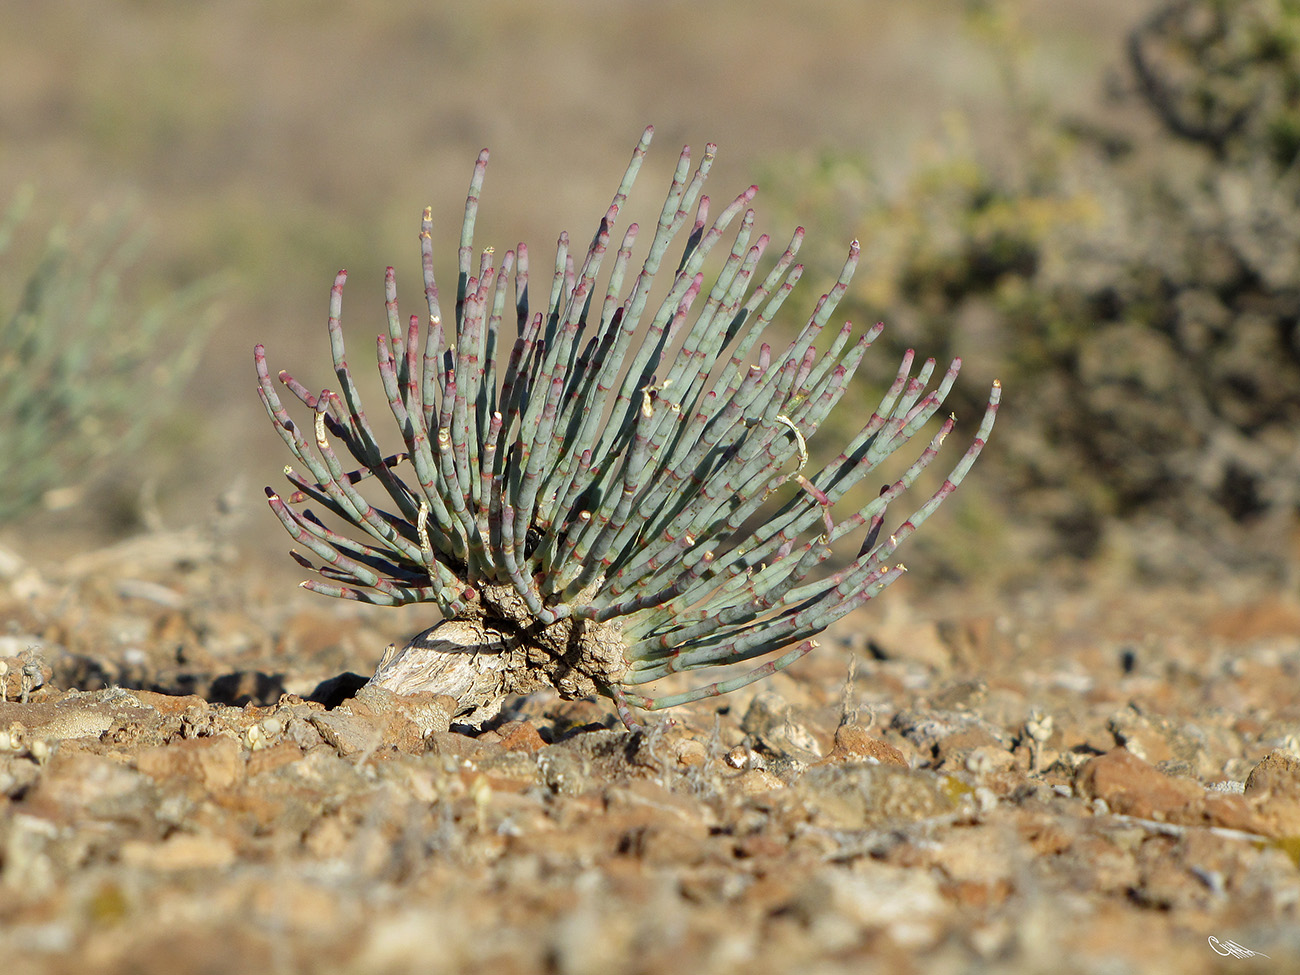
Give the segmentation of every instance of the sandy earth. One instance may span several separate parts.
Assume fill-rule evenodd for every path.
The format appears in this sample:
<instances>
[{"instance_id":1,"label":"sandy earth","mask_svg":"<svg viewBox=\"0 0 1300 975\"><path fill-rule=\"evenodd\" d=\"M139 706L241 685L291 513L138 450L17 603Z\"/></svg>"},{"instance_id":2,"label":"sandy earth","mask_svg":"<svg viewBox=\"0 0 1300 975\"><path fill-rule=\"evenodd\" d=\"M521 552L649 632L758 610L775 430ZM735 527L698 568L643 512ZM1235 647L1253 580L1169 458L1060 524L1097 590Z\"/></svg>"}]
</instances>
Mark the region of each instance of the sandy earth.
<instances>
[{"instance_id":1,"label":"sandy earth","mask_svg":"<svg viewBox=\"0 0 1300 975\"><path fill-rule=\"evenodd\" d=\"M241 575L228 552L202 531L154 536L47 566L5 551L0 566L0 888L0 957L7 972L561 972L1284 972L1300 962L1300 603L1247 586L1220 593L1052 585L990 602L900 588L827 634L820 649L788 672L738 693L655 717L643 734L624 731L605 702L529 698L476 738L451 731L442 701L356 691L357 680L410 620L313 597Z\"/></svg>"}]
</instances>

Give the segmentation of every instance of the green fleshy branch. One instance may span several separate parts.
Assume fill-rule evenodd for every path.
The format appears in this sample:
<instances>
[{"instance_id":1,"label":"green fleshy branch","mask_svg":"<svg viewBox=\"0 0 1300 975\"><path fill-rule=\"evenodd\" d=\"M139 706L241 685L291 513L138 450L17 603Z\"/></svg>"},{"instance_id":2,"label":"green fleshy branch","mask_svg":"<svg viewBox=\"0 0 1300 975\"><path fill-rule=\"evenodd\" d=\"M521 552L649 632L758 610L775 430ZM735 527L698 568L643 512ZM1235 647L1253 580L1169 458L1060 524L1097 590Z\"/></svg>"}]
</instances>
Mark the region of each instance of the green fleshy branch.
<instances>
[{"instance_id":1,"label":"green fleshy branch","mask_svg":"<svg viewBox=\"0 0 1300 975\"><path fill-rule=\"evenodd\" d=\"M296 542L318 559L322 581L303 583L317 592L384 605L433 601L448 619L483 618L487 593L513 593L539 628L570 620L618 626L626 664L617 680L602 685L628 721L631 707L658 709L730 690L786 667L814 647L813 636L880 593L903 573L894 553L960 484L983 448L996 418L1001 388L995 383L976 437L936 492L886 533L887 513L936 457L955 420L948 417L906 469L859 509L836 513L847 495L933 420L957 378L960 359L937 377L933 359L915 369L911 351L859 434L830 463L808 475L808 442L840 401L881 325L854 340L849 323L835 331L825 353L816 348L853 276L860 250L854 241L840 275L792 341L778 354L762 337L803 273L795 259L805 234L800 227L765 276L756 273L771 240L753 234L752 186L710 219L710 200L701 191L717 149L710 144L693 175L689 149L683 150L644 262L626 290L638 225L622 232L603 293L597 283L615 228L653 134L647 127L584 256L561 234L544 310L532 309L528 248L474 255L473 233L488 160L486 149L475 163L460 239L454 324L444 323L433 268L430 211L420 233L427 317L401 318L392 268L385 276L386 333L377 336L376 359L385 397L406 449L385 455L365 415L347 358L340 320L344 271L332 288L328 328L339 391L315 394L282 371L280 383L313 414L310 430L301 430L282 405L260 344L254 352L260 393L268 415L302 470L285 469L295 491L285 499L268 490L272 509ZM755 668L692 690L652 698L627 689L674 673L760 660ZM673 240L689 225L685 244L657 307L648 305ZM862 537L855 558L829 573L819 571L845 536ZM309 500L360 532L357 539L337 534L299 505ZM390 511L374 507L358 487L369 478L387 495ZM511 282L517 338L501 336ZM336 446L342 445L360 467L347 471ZM734 223L730 246L710 263Z\"/></svg>"}]
</instances>

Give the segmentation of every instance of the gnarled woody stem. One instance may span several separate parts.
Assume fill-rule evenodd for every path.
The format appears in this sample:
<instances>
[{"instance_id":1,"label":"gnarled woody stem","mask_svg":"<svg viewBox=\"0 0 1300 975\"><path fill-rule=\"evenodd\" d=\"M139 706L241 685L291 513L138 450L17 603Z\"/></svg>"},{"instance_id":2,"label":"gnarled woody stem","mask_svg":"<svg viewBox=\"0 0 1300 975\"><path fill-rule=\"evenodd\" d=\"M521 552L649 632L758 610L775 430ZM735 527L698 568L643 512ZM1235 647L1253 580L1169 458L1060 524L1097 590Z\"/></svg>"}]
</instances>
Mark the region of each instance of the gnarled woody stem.
<instances>
[{"instance_id":1,"label":"gnarled woody stem","mask_svg":"<svg viewBox=\"0 0 1300 975\"><path fill-rule=\"evenodd\" d=\"M513 588L485 586L464 617L446 620L416 635L402 648L390 644L369 683L402 695L423 692L452 696L459 704L452 718L461 723L478 726L496 716L507 696L527 694L550 685L566 698L586 697L618 684L628 667L619 625L567 618L548 624L538 623Z\"/></svg>"}]
</instances>

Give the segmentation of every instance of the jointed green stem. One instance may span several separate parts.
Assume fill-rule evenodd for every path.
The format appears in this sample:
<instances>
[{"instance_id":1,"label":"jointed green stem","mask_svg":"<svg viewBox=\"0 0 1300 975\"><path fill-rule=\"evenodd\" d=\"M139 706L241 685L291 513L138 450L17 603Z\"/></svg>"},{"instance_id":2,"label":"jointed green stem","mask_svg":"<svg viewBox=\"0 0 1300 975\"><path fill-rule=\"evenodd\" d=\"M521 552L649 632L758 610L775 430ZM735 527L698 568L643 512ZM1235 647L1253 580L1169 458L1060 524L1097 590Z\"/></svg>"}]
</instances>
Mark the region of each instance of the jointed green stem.
<instances>
[{"instance_id":1,"label":"jointed green stem","mask_svg":"<svg viewBox=\"0 0 1300 975\"><path fill-rule=\"evenodd\" d=\"M770 237L756 234L751 186L711 217L710 199L701 192L717 149L710 144L692 175L689 149L682 152L640 271L629 278L639 227L623 231L603 288L597 283L618 221L651 139L646 129L584 254L562 233L543 309L530 307L528 247L475 254L473 238L489 154L482 152L474 167L460 236L454 320L444 322L434 268L431 210L424 213L420 238L427 318L401 315L392 268L384 274L384 330L376 339L376 366L405 452L385 455L367 419L347 361L341 325L343 271L331 288L328 328L338 390L315 394L285 373L279 379L311 413L311 435L302 433L280 402L260 345L255 356L261 398L276 429L305 473L285 471L296 490L285 500L269 491L271 507L293 539L322 561L313 591L388 605L432 600L452 619L505 619L526 640L557 626L576 640L582 626L616 627L625 658L620 677L598 680L631 722L630 706L655 709L722 693L785 667L813 648L811 637L888 586L904 572L892 555L964 479L994 425L1000 392L996 384L975 440L937 491L887 534L886 515L937 455L955 421L947 419L900 475L891 475L877 495L837 513L851 491L922 430L940 409L961 368L956 359L931 389L937 364L905 355L895 378L848 447L819 471L809 468L809 443L845 396L880 324L854 340L850 323L827 331L861 257L855 241L836 280L791 341L776 353L763 335L801 277L801 227L768 271L759 273ZM628 693L625 685L762 657L770 659L741 675L659 698ZM300 505L309 500L364 534L362 542L339 534ZM676 269L661 282L668 250L681 229L688 228ZM820 567L850 539L857 554L827 576ZM362 493L370 477L396 509L381 512ZM516 338L501 335L512 285ZM733 234L709 278L707 263L729 231ZM338 445L354 457L359 468L347 471ZM664 296L647 317L652 290Z\"/></svg>"}]
</instances>

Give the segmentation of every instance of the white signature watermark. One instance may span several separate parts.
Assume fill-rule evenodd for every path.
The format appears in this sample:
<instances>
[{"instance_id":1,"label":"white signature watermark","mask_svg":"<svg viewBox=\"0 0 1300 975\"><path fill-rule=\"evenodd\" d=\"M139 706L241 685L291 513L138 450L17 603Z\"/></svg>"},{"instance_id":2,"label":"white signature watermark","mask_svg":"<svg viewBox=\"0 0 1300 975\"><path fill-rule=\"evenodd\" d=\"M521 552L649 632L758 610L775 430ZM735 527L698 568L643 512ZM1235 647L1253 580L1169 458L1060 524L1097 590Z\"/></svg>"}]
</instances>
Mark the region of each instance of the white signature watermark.
<instances>
[{"instance_id":1,"label":"white signature watermark","mask_svg":"<svg viewBox=\"0 0 1300 975\"><path fill-rule=\"evenodd\" d=\"M1222 941L1210 935L1208 942L1211 949L1221 956L1228 956L1240 958L1257 957L1269 958L1268 955L1248 949L1232 940Z\"/></svg>"}]
</instances>

